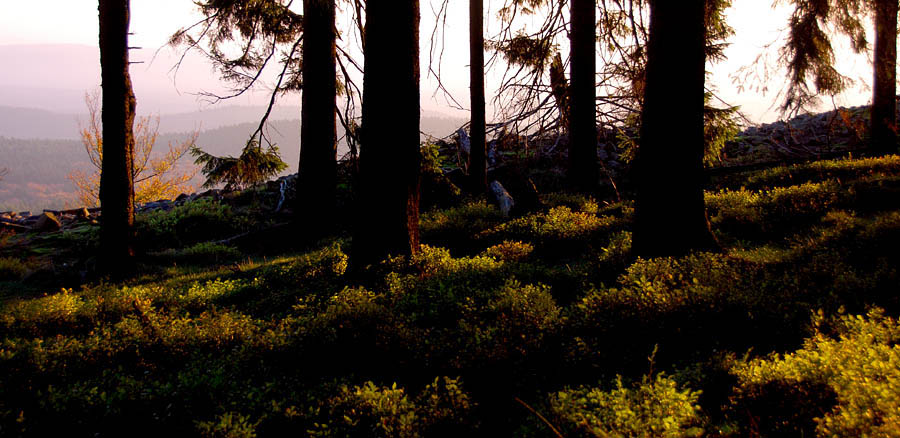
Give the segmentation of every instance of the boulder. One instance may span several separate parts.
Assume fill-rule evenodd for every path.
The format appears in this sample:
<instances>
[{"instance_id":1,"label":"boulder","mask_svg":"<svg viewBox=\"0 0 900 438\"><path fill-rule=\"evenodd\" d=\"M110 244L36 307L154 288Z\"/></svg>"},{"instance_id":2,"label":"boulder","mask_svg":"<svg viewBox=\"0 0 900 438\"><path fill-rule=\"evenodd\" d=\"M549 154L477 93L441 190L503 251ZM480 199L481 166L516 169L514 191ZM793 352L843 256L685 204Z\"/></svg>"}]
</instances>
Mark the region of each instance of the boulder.
<instances>
[{"instance_id":1,"label":"boulder","mask_svg":"<svg viewBox=\"0 0 900 438\"><path fill-rule=\"evenodd\" d=\"M515 201L499 181L494 181L490 183L490 190L496 201L503 217L509 217L510 212L515 205Z\"/></svg>"},{"instance_id":2,"label":"boulder","mask_svg":"<svg viewBox=\"0 0 900 438\"><path fill-rule=\"evenodd\" d=\"M16 223L8 222L0 222L0 230L6 231L10 231L18 233L28 231L28 227Z\"/></svg>"},{"instance_id":3,"label":"boulder","mask_svg":"<svg viewBox=\"0 0 900 438\"><path fill-rule=\"evenodd\" d=\"M90 216L90 212L87 208L83 207L79 208L61 211L60 213L63 215L70 215L77 219L82 220L88 219Z\"/></svg>"},{"instance_id":4,"label":"boulder","mask_svg":"<svg viewBox=\"0 0 900 438\"><path fill-rule=\"evenodd\" d=\"M42 232L48 232L57 231L61 229L61 224L58 218L51 212L44 212L38 219L31 228L33 231Z\"/></svg>"}]
</instances>

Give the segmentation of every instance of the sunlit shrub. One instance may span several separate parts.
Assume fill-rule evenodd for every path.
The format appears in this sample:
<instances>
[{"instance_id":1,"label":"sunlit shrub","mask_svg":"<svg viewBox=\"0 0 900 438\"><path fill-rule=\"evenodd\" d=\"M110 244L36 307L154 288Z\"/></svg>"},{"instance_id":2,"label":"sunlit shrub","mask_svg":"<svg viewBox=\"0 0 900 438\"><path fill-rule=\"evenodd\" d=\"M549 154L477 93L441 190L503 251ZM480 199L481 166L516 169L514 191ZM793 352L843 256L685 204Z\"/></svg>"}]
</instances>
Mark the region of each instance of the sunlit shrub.
<instances>
[{"instance_id":1,"label":"sunlit shrub","mask_svg":"<svg viewBox=\"0 0 900 438\"><path fill-rule=\"evenodd\" d=\"M222 299L239 292L244 288L249 287L246 282L238 280L225 280L217 279L202 284L195 283L189 287L187 291L177 296L177 300L181 305L196 308L203 308L215 301Z\"/></svg>"},{"instance_id":2,"label":"sunlit shrub","mask_svg":"<svg viewBox=\"0 0 900 438\"><path fill-rule=\"evenodd\" d=\"M465 425L472 403L456 379L444 377L436 379L415 397L408 395L406 391L395 384L389 387L377 386L371 382L356 386L342 386L338 395L329 400L329 423L317 424L311 435L317 437L395 437L411 438L432 436L432 432L448 433L453 428Z\"/></svg>"},{"instance_id":3,"label":"sunlit shrub","mask_svg":"<svg viewBox=\"0 0 900 438\"><path fill-rule=\"evenodd\" d=\"M250 309L255 314L275 315L287 313L298 299L312 295L325 300L345 288L344 275L348 265L348 257L338 243L325 248L293 258L287 261L281 261L264 266L260 270L257 277L237 300L246 308Z\"/></svg>"},{"instance_id":4,"label":"sunlit shrub","mask_svg":"<svg viewBox=\"0 0 900 438\"><path fill-rule=\"evenodd\" d=\"M821 315L816 320L818 329L813 337L807 338L803 348L792 353L737 364L732 370L739 382L735 390L733 411L744 420L749 432L767 435L779 434L785 436L812 429L813 424L798 424L797 419L813 420L817 436L897 436L900 431L900 394L897 390L900 378L900 324L896 319L885 316L882 310L873 310L866 316L842 316L836 325L834 336L827 335L825 320ZM796 405L785 405L774 400L789 392L802 395L791 399ZM806 413L805 418L797 416L797 412ZM772 387L780 387L781 391L772 391Z\"/></svg>"},{"instance_id":5,"label":"sunlit shrub","mask_svg":"<svg viewBox=\"0 0 900 438\"><path fill-rule=\"evenodd\" d=\"M485 250L482 255L493 258L499 261L514 262L527 260L534 249L533 245L524 242L516 241L505 241L501 243L490 247Z\"/></svg>"},{"instance_id":6,"label":"sunlit shrub","mask_svg":"<svg viewBox=\"0 0 900 438\"><path fill-rule=\"evenodd\" d=\"M628 231L622 231L612 235L607 245L602 248L597 261L599 268L603 271L616 273L621 272L625 269L631 259L632 233Z\"/></svg>"},{"instance_id":7,"label":"sunlit shrub","mask_svg":"<svg viewBox=\"0 0 900 438\"><path fill-rule=\"evenodd\" d=\"M752 190L766 190L780 186L786 186L837 179L844 180L849 180L882 174L895 174L900 173L900 156L891 155L883 157L824 160L786 166L780 166L745 174L739 174L725 180L723 184L732 186L738 184Z\"/></svg>"},{"instance_id":8,"label":"sunlit shrub","mask_svg":"<svg viewBox=\"0 0 900 438\"><path fill-rule=\"evenodd\" d=\"M520 240L546 246L556 246L569 246L577 240L588 240L597 232L605 229L609 229L622 224L622 219L611 216L603 216L599 217L595 214L578 211L574 211L568 207L561 206L552 208L545 212L534 213L515 219L483 232L479 236L483 238L500 238L510 240Z\"/></svg>"},{"instance_id":9,"label":"sunlit shrub","mask_svg":"<svg viewBox=\"0 0 900 438\"><path fill-rule=\"evenodd\" d=\"M613 436L635 438L680 438L703 436L700 408L697 404L699 392L679 388L676 382L670 378L660 375L653 379L645 377L641 383L626 388L620 376L616 381L616 387L606 392L600 388L580 387L551 394L550 405L553 415L564 428L576 436L603 438Z\"/></svg>"},{"instance_id":10,"label":"sunlit shrub","mask_svg":"<svg viewBox=\"0 0 900 438\"><path fill-rule=\"evenodd\" d=\"M95 310L94 303L86 302L81 296L70 289L62 289L61 292L39 298L15 301L7 306L0 315L0 323L8 328L15 328L35 332L43 328L54 329L59 329L68 325L74 325L82 319L93 314Z\"/></svg>"},{"instance_id":11,"label":"sunlit shrub","mask_svg":"<svg viewBox=\"0 0 900 438\"><path fill-rule=\"evenodd\" d=\"M590 214L597 214L600 210L599 205L595 199L581 194L576 194L560 192L556 193L545 194L541 195L541 201L550 208L563 206L569 208L574 211Z\"/></svg>"},{"instance_id":12,"label":"sunlit shrub","mask_svg":"<svg viewBox=\"0 0 900 438\"><path fill-rule=\"evenodd\" d=\"M492 361L510 359L517 361L523 360L530 354L537 354L544 345L545 340L558 329L561 322L559 309L546 286L524 285L512 280L496 292L496 296L484 307L474 305L473 300L467 300L466 310L460 322L463 338L461 352L470 361Z\"/></svg>"},{"instance_id":13,"label":"sunlit shrub","mask_svg":"<svg viewBox=\"0 0 900 438\"><path fill-rule=\"evenodd\" d=\"M767 191L755 192L744 189L738 190L723 190L717 193L706 193L705 199L712 224L724 230L739 233L767 232L805 225L827 213L829 209L839 206L846 199L845 190L837 181L826 181L819 183L807 183L795 186L777 187Z\"/></svg>"},{"instance_id":14,"label":"sunlit shrub","mask_svg":"<svg viewBox=\"0 0 900 438\"><path fill-rule=\"evenodd\" d=\"M427 325L436 324L442 325L453 324L457 321L467 298L482 304L494 295L494 291L505 283L508 279L502 270L504 262L485 256L453 258L447 249L424 246L409 262L412 273L407 274L396 272L388 274L386 281L390 300L399 312L411 320Z\"/></svg>"},{"instance_id":15,"label":"sunlit shrub","mask_svg":"<svg viewBox=\"0 0 900 438\"><path fill-rule=\"evenodd\" d=\"M197 429L201 436L205 438L255 438L257 435L255 430L258 422L251 422L249 418L241 414L232 412L228 412L218 416L215 420L209 421L201 421L197 423Z\"/></svg>"}]
</instances>

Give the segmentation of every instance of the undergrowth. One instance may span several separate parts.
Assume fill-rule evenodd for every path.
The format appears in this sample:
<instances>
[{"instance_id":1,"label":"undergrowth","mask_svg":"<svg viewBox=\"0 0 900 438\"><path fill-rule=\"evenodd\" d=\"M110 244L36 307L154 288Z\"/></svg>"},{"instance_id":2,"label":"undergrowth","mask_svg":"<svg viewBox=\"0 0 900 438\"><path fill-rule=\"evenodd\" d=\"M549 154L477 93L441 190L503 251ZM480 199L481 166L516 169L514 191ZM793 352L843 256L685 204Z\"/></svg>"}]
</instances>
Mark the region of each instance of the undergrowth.
<instances>
[{"instance_id":1,"label":"undergrowth","mask_svg":"<svg viewBox=\"0 0 900 438\"><path fill-rule=\"evenodd\" d=\"M900 428L898 257L900 210L896 196L900 171L897 158L841 160L755 172L731 179L706 192L711 222L727 251L648 260L631 257L631 202L607 203L577 194L544 194L537 209L505 219L495 207L479 199L422 214L423 246L417 256L385 260L362 285L347 273L349 242L336 238L299 253L248 255L216 241L253 226L226 205L207 201L138 217L143 245L156 251L148 261L159 265L125 284L96 283L7 300L0 310L0 434L12 436L87 435L248 437L294 435L331 437L538 436L606 437L895 436ZM18 282L26 273L22 259L0 259L1 280Z\"/></svg>"}]
</instances>

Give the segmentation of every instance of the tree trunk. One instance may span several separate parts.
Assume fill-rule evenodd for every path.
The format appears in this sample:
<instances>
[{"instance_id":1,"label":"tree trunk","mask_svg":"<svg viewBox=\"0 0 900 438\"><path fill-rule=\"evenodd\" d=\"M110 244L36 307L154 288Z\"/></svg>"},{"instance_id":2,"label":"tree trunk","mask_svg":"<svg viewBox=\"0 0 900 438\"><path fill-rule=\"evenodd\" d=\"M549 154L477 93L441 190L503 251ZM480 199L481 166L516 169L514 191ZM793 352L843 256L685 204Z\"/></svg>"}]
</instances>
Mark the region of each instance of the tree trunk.
<instances>
[{"instance_id":1,"label":"tree trunk","mask_svg":"<svg viewBox=\"0 0 900 438\"><path fill-rule=\"evenodd\" d=\"M419 29L419 0L397 0L391 1L368 1L366 12L363 108L356 219L352 255L356 269L378 262L388 255L411 255L419 250L419 196L421 155L420 148Z\"/></svg>"},{"instance_id":2,"label":"tree trunk","mask_svg":"<svg viewBox=\"0 0 900 438\"><path fill-rule=\"evenodd\" d=\"M129 73L128 33L130 15L130 0L99 0L99 42L101 59L103 147L99 196L102 210L98 267L104 273L119 276L126 275L134 263L133 239L134 235L134 189L132 176L134 143L133 127L136 102Z\"/></svg>"},{"instance_id":3,"label":"tree trunk","mask_svg":"<svg viewBox=\"0 0 900 438\"><path fill-rule=\"evenodd\" d=\"M570 12L571 16L571 74L570 101L569 174L570 184L575 190L590 191L595 190L598 179L596 121L596 88L595 84L596 66L596 8L594 0L572 0Z\"/></svg>"},{"instance_id":4,"label":"tree trunk","mask_svg":"<svg viewBox=\"0 0 900 438\"><path fill-rule=\"evenodd\" d=\"M873 102L870 121L871 149L874 153L881 154L897 153L896 98L896 78L898 15L898 0L875 0L875 25L876 35L875 42Z\"/></svg>"},{"instance_id":5,"label":"tree trunk","mask_svg":"<svg viewBox=\"0 0 900 438\"><path fill-rule=\"evenodd\" d=\"M703 189L704 106L705 56L705 37L704 0L688 0L677 2L669 0L651 0L650 30L639 150L636 165L636 205L633 241L633 254L643 257L672 256L682 255L692 250L715 250L717 245L706 218Z\"/></svg>"},{"instance_id":6,"label":"tree trunk","mask_svg":"<svg viewBox=\"0 0 900 438\"><path fill-rule=\"evenodd\" d=\"M336 88L335 33L335 0L304 0L302 71L301 145L296 203L294 208L299 228L298 233L305 237L319 237L325 234L332 228L335 218L336 162L337 149L335 111Z\"/></svg>"},{"instance_id":7,"label":"tree trunk","mask_svg":"<svg viewBox=\"0 0 900 438\"><path fill-rule=\"evenodd\" d=\"M483 7L483 0L470 0L470 81L471 121L470 125L471 135L471 150L469 156L468 170L471 181L471 190L476 193L486 192L487 188L486 163L486 125L485 102L484 67Z\"/></svg>"}]
</instances>

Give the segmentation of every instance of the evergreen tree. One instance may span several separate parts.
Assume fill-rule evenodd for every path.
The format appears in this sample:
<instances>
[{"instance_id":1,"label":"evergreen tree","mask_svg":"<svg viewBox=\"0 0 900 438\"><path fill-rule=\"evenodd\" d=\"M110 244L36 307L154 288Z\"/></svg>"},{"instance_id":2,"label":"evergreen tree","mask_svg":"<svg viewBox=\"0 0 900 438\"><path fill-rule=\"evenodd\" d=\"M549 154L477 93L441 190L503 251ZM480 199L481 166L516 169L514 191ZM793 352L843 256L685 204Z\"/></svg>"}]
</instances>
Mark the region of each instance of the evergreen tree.
<instances>
[{"instance_id":1,"label":"evergreen tree","mask_svg":"<svg viewBox=\"0 0 900 438\"><path fill-rule=\"evenodd\" d=\"M859 54L869 49L863 18L874 13L874 25L875 43L874 50L873 101L870 120L870 150L878 154L891 153L897 151L896 100L896 82L898 2L894 0L790 0L795 7L789 22L789 35L781 57L789 72L789 85L783 107L784 111L796 111L816 102L819 94L836 94L845 90L849 81L834 68L835 60L831 29L849 38L853 50Z\"/></svg>"},{"instance_id":2,"label":"evergreen tree","mask_svg":"<svg viewBox=\"0 0 900 438\"><path fill-rule=\"evenodd\" d=\"M319 236L334 222L336 179L336 98L338 89L335 16L336 0L303 0L303 15L292 11L292 2L287 0L262 0L249 2L240 0L202 0L197 3L205 18L198 23L173 35L171 44L199 50L221 71L222 77L235 86L228 96L207 96L217 100L241 95L256 85L266 67L278 62L280 71L277 84L271 97L269 108L240 158L219 158L198 151L194 154L211 169L251 169L257 174L269 177L268 170L282 170L276 149L262 150L265 139L264 125L276 99L280 94L302 91L300 161L295 210L300 237ZM350 92L349 79L345 81L344 91ZM234 175L233 181L245 179L243 175Z\"/></svg>"},{"instance_id":3,"label":"evergreen tree","mask_svg":"<svg viewBox=\"0 0 900 438\"><path fill-rule=\"evenodd\" d=\"M336 155L337 151L335 109L336 92L335 31L335 0L304 0L302 66L303 93L301 117L301 143L297 200L295 213L306 234L319 235L332 226L334 217L336 180Z\"/></svg>"},{"instance_id":4,"label":"evergreen tree","mask_svg":"<svg viewBox=\"0 0 900 438\"><path fill-rule=\"evenodd\" d=\"M353 239L352 262L358 269L379 261L387 255L411 255L419 250L419 198L421 157L419 135L420 110L419 67L419 0L374 0L367 2L364 41L365 48L362 133L357 192L357 212Z\"/></svg>"},{"instance_id":5,"label":"evergreen tree","mask_svg":"<svg viewBox=\"0 0 900 438\"><path fill-rule=\"evenodd\" d=\"M100 234L100 250L98 266L102 272L119 276L130 271L134 262L133 240L134 234L134 201L133 168L134 138L133 129L136 101L133 91L129 71L128 33L130 16L130 0L99 0L99 39L102 86L102 118L104 147L102 159L99 195L102 212L102 220Z\"/></svg>"},{"instance_id":6,"label":"evergreen tree","mask_svg":"<svg viewBox=\"0 0 900 438\"><path fill-rule=\"evenodd\" d=\"M594 0L571 0L570 18L571 36L571 85L569 89L570 112L569 117L570 130L569 141L569 177L571 186L579 190L589 191L596 186L598 178L596 118L596 54L595 47L597 38L596 25L596 8Z\"/></svg>"},{"instance_id":7,"label":"evergreen tree","mask_svg":"<svg viewBox=\"0 0 900 438\"><path fill-rule=\"evenodd\" d=\"M717 247L706 217L702 184L704 145L704 89L706 56L707 2L703 0L688 0L677 2L669 0L650 0L650 24L639 151L636 163L636 200L633 251L636 256L648 257L681 255L695 249L711 250Z\"/></svg>"},{"instance_id":8,"label":"evergreen tree","mask_svg":"<svg viewBox=\"0 0 900 438\"><path fill-rule=\"evenodd\" d=\"M475 192L483 192L487 190L486 162L486 126L485 103L484 66L483 4L483 0L470 0L469 4L470 8L470 85L471 119L470 128L471 146L468 166L471 183L471 189Z\"/></svg>"}]
</instances>

